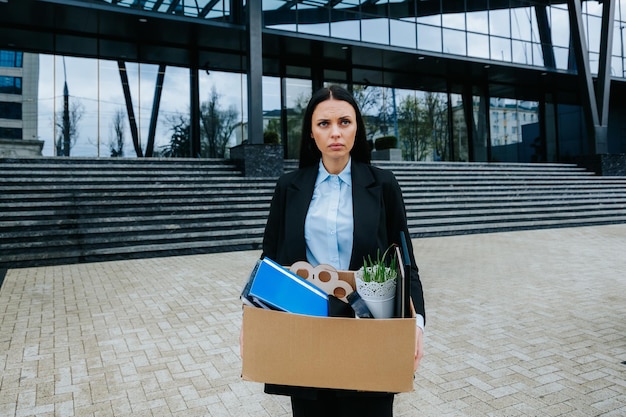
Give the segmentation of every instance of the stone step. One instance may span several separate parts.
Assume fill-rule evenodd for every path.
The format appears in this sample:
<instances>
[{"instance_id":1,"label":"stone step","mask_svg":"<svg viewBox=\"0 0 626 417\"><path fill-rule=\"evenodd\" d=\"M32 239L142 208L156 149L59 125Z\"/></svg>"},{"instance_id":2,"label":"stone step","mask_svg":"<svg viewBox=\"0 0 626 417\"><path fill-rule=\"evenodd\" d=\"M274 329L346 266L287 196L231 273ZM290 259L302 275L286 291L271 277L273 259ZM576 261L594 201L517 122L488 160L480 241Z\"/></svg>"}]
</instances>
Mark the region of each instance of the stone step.
<instances>
[{"instance_id":1,"label":"stone step","mask_svg":"<svg viewBox=\"0 0 626 417\"><path fill-rule=\"evenodd\" d=\"M0 268L223 251L228 250L259 249L276 178L246 178L227 160L36 158L21 160L0 159ZM375 161L374 164L393 171L403 191L411 236L415 237L596 224L607 224L626 221L626 178L597 176L574 165L558 164L419 163ZM286 160L285 171L295 169L298 162Z\"/></svg>"}]
</instances>

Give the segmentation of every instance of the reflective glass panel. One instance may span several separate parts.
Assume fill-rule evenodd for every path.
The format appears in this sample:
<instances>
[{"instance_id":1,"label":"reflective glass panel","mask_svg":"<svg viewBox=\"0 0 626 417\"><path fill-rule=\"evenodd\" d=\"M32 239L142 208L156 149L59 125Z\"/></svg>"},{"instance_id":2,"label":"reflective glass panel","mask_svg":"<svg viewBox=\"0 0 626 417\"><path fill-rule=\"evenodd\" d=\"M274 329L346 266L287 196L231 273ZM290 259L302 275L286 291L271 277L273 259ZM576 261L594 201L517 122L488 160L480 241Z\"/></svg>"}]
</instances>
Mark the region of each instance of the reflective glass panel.
<instances>
[{"instance_id":1,"label":"reflective glass panel","mask_svg":"<svg viewBox=\"0 0 626 417\"><path fill-rule=\"evenodd\" d=\"M452 127L453 147L451 160L458 161L469 161L468 136L467 124L463 107L463 102L462 95L458 94L450 94L452 117Z\"/></svg>"},{"instance_id":2,"label":"reflective glass panel","mask_svg":"<svg viewBox=\"0 0 626 417\"><path fill-rule=\"evenodd\" d=\"M362 31L362 41L389 45L389 19L366 19L361 21Z\"/></svg>"},{"instance_id":3,"label":"reflective glass panel","mask_svg":"<svg viewBox=\"0 0 626 417\"><path fill-rule=\"evenodd\" d=\"M466 55L466 45L465 32L456 30L444 29L443 32L443 49L445 53L455 54L460 55Z\"/></svg>"},{"instance_id":4,"label":"reflective glass panel","mask_svg":"<svg viewBox=\"0 0 626 417\"><path fill-rule=\"evenodd\" d=\"M467 13L466 19L467 26L467 30L473 32L487 34L489 31L489 16L488 12L484 11L475 12Z\"/></svg>"},{"instance_id":5,"label":"reflective glass panel","mask_svg":"<svg viewBox=\"0 0 626 417\"><path fill-rule=\"evenodd\" d=\"M418 49L429 51L440 52L442 51L442 29L439 27L418 24Z\"/></svg>"},{"instance_id":6,"label":"reflective glass panel","mask_svg":"<svg viewBox=\"0 0 626 417\"><path fill-rule=\"evenodd\" d=\"M465 17L465 13L447 13L442 16L442 26L445 28L461 30L466 30Z\"/></svg>"},{"instance_id":7,"label":"reflective glass panel","mask_svg":"<svg viewBox=\"0 0 626 417\"><path fill-rule=\"evenodd\" d=\"M19 77L4 76L0 76L0 93L5 94L22 94L22 79Z\"/></svg>"},{"instance_id":8,"label":"reflective glass panel","mask_svg":"<svg viewBox=\"0 0 626 417\"><path fill-rule=\"evenodd\" d=\"M417 43L416 37L417 37L416 31L417 27L414 21L394 20L390 20L390 27L391 45L416 49Z\"/></svg>"},{"instance_id":9,"label":"reflective glass panel","mask_svg":"<svg viewBox=\"0 0 626 417\"><path fill-rule=\"evenodd\" d=\"M532 21L534 14L533 10L530 8L515 8L511 10L511 37L514 39L529 41L531 40L531 31Z\"/></svg>"},{"instance_id":10,"label":"reflective glass panel","mask_svg":"<svg viewBox=\"0 0 626 417\"><path fill-rule=\"evenodd\" d=\"M0 67L15 67L20 68L23 64L23 52L8 51L2 50L0 52Z\"/></svg>"},{"instance_id":11,"label":"reflective glass panel","mask_svg":"<svg viewBox=\"0 0 626 417\"><path fill-rule=\"evenodd\" d=\"M532 49L533 65L538 66L544 66L544 62L541 44L537 43L532 43L531 46Z\"/></svg>"},{"instance_id":12,"label":"reflective glass panel","mask_svg":"<svg viewBox=\"0 0 626 417\"><path fill-rule=\"evenodd\" d=\"M468 56L489 59L490 55L489 36L485 35L472 33L467 33L468 52Z\"/></svg>"},{"instance_id":13,"label":"reflective glass panel","mask_svg":"<svg viewBox=\"0 0 626 417\"><path fill-rule=\"evenodd\" d=\"M287 150L289 159L299 159L302 124L302 118L311 95L312 91L312 84L310 80L294 79L284 79L286 99L287 115Z\"/></svg>"},{"instance_id":14,"label":"reflective glass panel","mask_svg":"<svg viewBox=\"0 0 626 417\"><path fill-rule=\"evenodd\" d=\"M569 68L569 56L570 52L569 48L558 47L554 47L554 52L556 64L557 69L568 70Z\"/></svg>"},{"instance_id":15,"label":"reflective glass panel","mask_svg":"<svg viewBox=\"0 0 626 417\"><path fill-rule=\"evenodd\" d=\"M230 147L241 144L243 140L247 140L247 130L244 122L247 118L247 83L245 74L199 71L200 126L199 124L201 146L200 147L201 157L208 158L222 158L228 156ZM180 80L185 80L185 75L181 74ZM190 92L187 88L187 97Z\"/></svg>"},{"instance_id":16,"label":"reflective glass panel","mask_svg":"<svg viewBox=\"0 0 626 417\"><path fill-rule=\"evenodd\" d=\"M333 22L330 25L330 32L331 36L335 38L339 38L355 40L360 40L360 23L358 19L353 21Z\"/></svg>"},{"instance_id":17,"label":"reflective glass panel","mask_svg":"<svg viewBox=\"0 0 626 417\"><path fill-rule=\"evenodd\" d=\"M570 39L569 16L567 9L555 6L552 6L549 13L552 38L554 46L565 47L569 47Z\"/></svg>"},{"instance_id":18,"label":"reflective glass panel","mask_svg":"<svg viewBox=\"0 0 626 417\"><path fill-rule=\"evenodd\" d=\"M512 43L512 60L516 63L528 65L532 65L533 61L533 53L531 44L528 42L513 40Z\"/></svg>"},{"instance_id":19,"label":"reflective glass panel","mask_svg":"<svg viewBox=\"0 0 626 417\"><path fill-rule=\"evenodd\" d=\"M601 26L601 18L593 16L586 16L586 19L583 19L585 26L585 33L587 34L588 42L588 47L590 52L599 52L600 48Z\"/></svg>"},{"instance_id":20,"label":"reflective glass panel","mask_svg":"<svg viewBox=\"0 0 626 417\"><path fill-rule=\"evenodd\" d=\"M511 33L510 10L506 9L502 10L489 10L489 34L494 35L505 37L510 37Z\"/></svg>"},{"instance_id":21,"label":"reflective glass panel","mask_svg":"<svg viewBox=\"0 0 626 417\"><path fill-rule=\"evenodd\" d=\"M4 119L17 120L22 120L22 106L21 102L6 102L0 101L0 118Z\"/></svg>"},{"instance_id":22,"label":"reflective glass panel","mask_svg":"<svg viewBox=\"0 0 626 417\"><path fill-rule=\"evenodd\" d=\"M490 58L494 60L500 60L506 62L511 62L511 40L507 38L495 37L491 36L490 41L491 53Z\"/></svg>"}]
</instances>

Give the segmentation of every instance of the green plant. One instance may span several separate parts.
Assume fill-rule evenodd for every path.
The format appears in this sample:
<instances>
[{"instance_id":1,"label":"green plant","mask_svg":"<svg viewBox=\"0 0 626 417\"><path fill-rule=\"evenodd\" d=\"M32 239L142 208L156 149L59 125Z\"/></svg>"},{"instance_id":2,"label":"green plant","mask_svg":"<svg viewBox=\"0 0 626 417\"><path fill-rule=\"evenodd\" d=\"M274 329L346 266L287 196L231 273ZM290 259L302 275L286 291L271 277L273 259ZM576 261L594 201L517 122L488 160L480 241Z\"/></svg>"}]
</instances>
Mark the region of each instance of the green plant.
<instances>
[{"instance_id":1,"label":"green plant","mask_svg":"<svg viewBox=\"0 0 626 417\"><path fill-rule=\"evenodd\" d=\"M277 132L273 131L265 131L264 134L264 144L279 144L280 142L279 136Z\"/></svg>"},{"instance_id":2,"label":"green plant","mask_svg":"<svg viewBox=\"0 0 626 417\"><path fill-rule=\"evenodd\" d=\"M376 259L373 261L371 256L364 258L363 273L362 280L365 282L376 282L383 283L389 280L395 279L397 275L397 259L394 251L390 261L389 266L386 265L385 260L389 251L396 246L392 244L383 254L381 258L380 253L380 248L377 252Z\"/></svg>"},{"instance_id":3,"label":"green plant","mask_svg":"<svg viewBox=\"0 0 626 417\"><path fill-rule=\"evenodd\" d=\"M394 136L382 136L384 137L377 138L375 141L375 149L378 151L388 149L393 149L397 147L397 138Z\"/></svg>"}]
</instances>

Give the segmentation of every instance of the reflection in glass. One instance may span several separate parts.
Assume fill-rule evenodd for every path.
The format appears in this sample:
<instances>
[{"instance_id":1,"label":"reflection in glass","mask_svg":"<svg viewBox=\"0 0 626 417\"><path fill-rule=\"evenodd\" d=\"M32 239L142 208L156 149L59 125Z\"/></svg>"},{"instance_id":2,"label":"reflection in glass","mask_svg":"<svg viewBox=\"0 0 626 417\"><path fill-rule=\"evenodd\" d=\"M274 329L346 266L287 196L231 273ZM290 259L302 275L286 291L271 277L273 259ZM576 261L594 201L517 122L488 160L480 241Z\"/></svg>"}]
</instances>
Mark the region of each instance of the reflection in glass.
<instances>
[{"instance_id":1,"label":"reflection in glass","mask_svg":"<svg viewBox=\"0 0 626 417\"><path fill-rule=\"evenodd\" d=\"M360 21L354 20L355 21L333 22L330 25L330 35L335 38L349 39L354 40L360 40Z\"/></svg>"},{"instance_id":2,"label":"reflection in glass","mask_svg":"<svg viewBox=\"0 0 626 417\"><path fill-rule=\"evenodd\" d=\"M452 111L452 120L453 152L452 161L469 161L469 155L468 136L467 126L463 104L463 99L461 94L450 94L451 107Z\"/></svg>"},{"instance_id":3,"label":"reflection in glass","mask_svg":"<svg viewBox=\"0 0 626 417\"><path fill-rule=\"evenodd\" d=\"M442 52L442 37L441 28L439 27L430 26L418 24L418 49L427 51Z\"/></svg>"},{"instance_id":4,"label":"reflection in glass","mask_svg":"<svg viewBox=\"0 0 626 417\"><path fill-rule=\"evenodd\" d=\"M362 29L362 41L382 44L389 45L389 19L366 19L361 21Z\"/></svg>"},{"instance_id":5,"label":"reflection in glass","mask_svg":"<svg viewBox=\"0 0 626 417\"><path fill-rule=\"evenodd\" d=\"M509 9L502 9L500 10L489 10L489 33L493 36L511 37L511 18Z\"/></svg>"},{"instance_id":6,"label":"reflection in glass","mask_svg":"<svg viewBox=\"0 0 626 417\"><path fill-rule=\"evenodd\" d=\"M533 60L533 65L538 66L545 66L544 61L541 44L537 43L533 43L531 44Z\"/></svg>"},{"instance_id":7,"label":"reflection in glass","mask_svg":"<svg viewBox=\"0 0 626 417\"><path fill-rule=\"evenodd\" d=\"M491 53L490 58L493 60L501 60L505 62L511 62L511 40L507 38L495 37L491 36L490 41Z\"/></svg>"},{"instance_id":8,"label":"reflection in glass","mask_svg":"<svg viewBox=\"0 0 626 417\"><path fill-rule=\"evenodd\" d=\"M583 19L585 30L586 35L587 33L588 43L587 41L589 52L599 52L600 50L601 23L601 18L593 16L584 16L587 18Z\"/></svg>"},{"instance_id":9,"label":"reflection in glass","mask_svg":"<svg viewBox=\"0 0 626 417\"><path fill-rule=\"evenodd\" d=\"M489 32L489 15L487 11L479 11L467 13L466 17L467 21L467 31L486 34L490 33Z\"/></svg>"},{"instance_id":10,"label":"reflection in glass","mask_svg":"<svg viewBox=\"0 0 626 417\"><path fill-rule=\"evenodd\" d=\"M443 48L445 53L460 55L466 55L466 47L465 32L461 31L445 29L443 31Z\"/></svg>"},{"instance_id":11,"label":"reflection in glass","mask_svg":"<svg viewBox=\"0 0 626 417\"><path fill-rule=\"evenodd\" d=\"M227 73L216 73L200 71L199 76L200 88L199 92L200 110L200 121L199 125L201 146L199 155L204 158L223 158L228 156L230 148L248 139L244 121L246 117L247 103L247 86L245 74ZM186 79L181 73L181 80Z\"/></svg>"},{"instance_id":12,"label":"reflection in glass","mask_svg":"<svg viewBox=\"0 0 626 417\"><path fill-rule=\"evenodd\" d=\"M512 43L512 55L513 62L527 65L531 65L533 61L532 54L533 52L530 43L521 41L513 40Z\"/></svg>"},{"instance_id":13,"label":"reflection in glass","mask_svg":"<svg viewBox=\"0 0 626 417\"><path fill-rule=\"evenodd\" d=\"M307 103L311 96L312 84L310 80L294 79L288 78L284 80L285 90L285 97L287 112L287 158L292 159L299 159L302 122L302 117L306 108Z\"/></svg>"},{"instance_id":14,"label":"reflection in glass","mask_svg":"<svg viewBox=\"0 0 626 417\"><path fill-rule=\"evenodd\" d=\"M298 24L297 27L298 32L312 34L312 35L329 36L330 34L330 27L328 23L317 23L313 24Z\"/></svg>"},{"instance_id":15,"label":"reflection in glass","mask_svg":"<svg viewBox=\"0 0 626 417\"><path fill-rule=\"evenodd\" d=\"M471 33L467 33L468 51L468 56L489 59L490 57L489 36L485 35Z\"/></svg>"},{"instance_id":16,"label":"reflection in glass","mask_svg":"<svg viewBox=\"0 0 626 417\"><path fill-rule=\"evenodd\" d=\"M554 51L555 55L556 65L558 69L569 70L573 70L569 67L570 53L569 48L554 47Z\"/></svg>"},{"instance_id":17,"label":"reflection in glass","mask_svg":"<svg viewBox=\"0 0 626 417\"><path fill-rule=\"evenodd\" d=\"M489 102L491 149L492 161L501 162L546 162L545 146L540 136L539 119L538 112L539 106L537 102L523 101L501 98L491 98Z\"/></svg>"},{"instance_id":18,"label":"reflection in glass","mask_svg":"<svg viewBox=\"0 0 626 417\"><path fill-rule=\"evenodd\" d=\"M472 153L471 157L473 161L481 162L485 162L489 161L488 154L487 144L489 132L487 121L488 117L487 113L488 109L488 105L486 96L472 96L472 108L473 120L471 142Z\"/></svg>"},{"instance_id":19,"label":"reflection in glass","mask_svg":"<svg viewBox=\"0 0 626 417\"><path fill-rule=\"evenodd\" d=\"M394 20L390 20L390 27L391 45L396 46L411 48L416 48L417 44L416 24L412 21Z\"/></svg>"},{"instance_id":20,"label":"reflection in glass","mask_svg":"<svg viewBox=\"0 0 626 417\"><path fill-rule=\"evenodd\" d=\"M567 9L565 9L559 6L552 6L550 9L550 25L553 45L560 47L568 48L570 43L570 38L569 17Z\"/></svg>"},{"instance_id":21,"label":"reflection in glass","mask_svg":"<svg viewBox=\"0 0 626 417\"><path fill-rule=\"evenodd\" d=\"M511 37L514 39L527 40L531 40L531 30L532 22L534 18L534 13L531 7L524 8L517 8L511 9Z\"/></svg>"},{"instance_id":22,"label":"reflection in glass","mask_svg":"<svg viewBox=\"0 0 626 417\"><path fill-rule=\"evenodd\" d=\"M447 13L442 15L442 26L445 28L461 30L465 31L466 27L465 18L465 13Z\"/></svg>"}]
</instances>

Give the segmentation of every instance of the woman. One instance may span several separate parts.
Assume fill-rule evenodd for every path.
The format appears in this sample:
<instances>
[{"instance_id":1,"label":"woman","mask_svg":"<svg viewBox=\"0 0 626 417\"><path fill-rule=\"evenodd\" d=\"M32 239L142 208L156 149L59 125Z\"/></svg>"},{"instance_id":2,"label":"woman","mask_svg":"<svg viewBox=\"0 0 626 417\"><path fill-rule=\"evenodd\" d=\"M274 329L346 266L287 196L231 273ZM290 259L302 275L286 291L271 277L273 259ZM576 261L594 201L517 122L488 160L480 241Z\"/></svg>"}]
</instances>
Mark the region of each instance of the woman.
<instances>
[{"instance_id":1,"label":"woman","mask_svg":"<svg viewBox=\"0 0 626 417\"><path fill-rule=\"evenodd\" d=\"M281 176L276 185L263 240L263 255L283 265L290 265L303 259L314 265L329 264L340 270L358 270L366 257L382 253L393 243L399 243L401 231L408 235L405 208L400 188L392 173L370 165L370 150L367 142L364 122L356 101L348 91L336 85L316 91L308 103L303 122L299 169ZM393 415L393 394L278 386L268 384L265 388L266 393L290 395L294 417L323 416L338 416L381 417ZM415 370L423 354L422 336L425 313L422 289L410 239L407 239L411 261L411 293L418 319L415 348Z\"/></svg>"}]
</instances>

